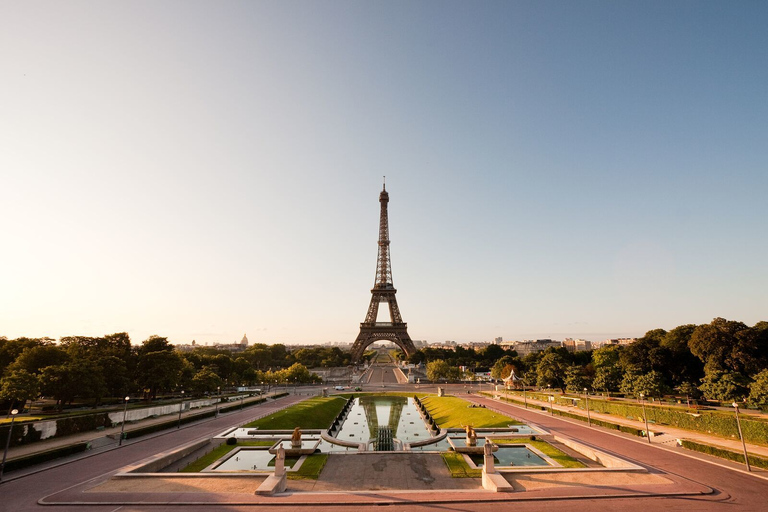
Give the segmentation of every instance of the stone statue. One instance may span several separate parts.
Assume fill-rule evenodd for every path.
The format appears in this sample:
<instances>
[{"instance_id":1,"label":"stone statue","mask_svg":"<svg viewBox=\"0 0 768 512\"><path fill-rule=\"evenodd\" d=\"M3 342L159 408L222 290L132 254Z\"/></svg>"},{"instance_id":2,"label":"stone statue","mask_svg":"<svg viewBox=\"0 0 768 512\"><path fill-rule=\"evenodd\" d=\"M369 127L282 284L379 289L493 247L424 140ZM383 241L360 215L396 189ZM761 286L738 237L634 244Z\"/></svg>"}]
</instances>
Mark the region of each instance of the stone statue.
<instances>
[{"instance_id":1,"label":"stone statue","mask_svg":"<svg viewBox=\"0 0 768 512\"><path fill-rule=\"evenodd\" d=\"M486 437L486 441L483 447L484 452L483 472L488 473L495 473L494 461L493 450L493 443Z\"/></svg>"},{"instance_id":2,"label":"stone statue","mask_svg":"<svg viewBox=\"0 0 768 512\"><path fill-rule=\"evenodd\" d=\"M299 427L295 427L292 435L291 442L292 447L296 448L300 448L302 444L301 439L301 431Z\"/></svg>"},{"instance_id":3,"label":"stone statue","mask_svg":"<svg viewBox=\"0 0 768 512\"><path fill-rule=\"evenodd\" d=\"M477 438L475 431L473 427L469 425L464 427L466 434L466 446L471 447L476 446Z\"/></svg>"},{"instance_id":4,"label":"stone statue","mask_svg":"<svg viewBox=\"0 0 768 512\"><path fill-rule=\"evenodd\" d=\"M285 475L285 450L281 445L277 452L275 459L275 476L279 477Z\"/></svg>"}]
</instances>

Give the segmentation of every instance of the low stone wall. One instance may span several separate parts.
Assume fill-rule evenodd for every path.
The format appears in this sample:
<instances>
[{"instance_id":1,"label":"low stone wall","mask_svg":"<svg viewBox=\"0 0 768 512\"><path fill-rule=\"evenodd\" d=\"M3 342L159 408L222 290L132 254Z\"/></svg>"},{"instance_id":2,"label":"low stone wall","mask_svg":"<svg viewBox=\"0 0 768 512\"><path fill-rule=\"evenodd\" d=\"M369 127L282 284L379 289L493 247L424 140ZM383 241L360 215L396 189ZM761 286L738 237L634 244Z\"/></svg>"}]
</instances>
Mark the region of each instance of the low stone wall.
<instances>
[{"instance_id":1,"label":"low stone wall","mask_svg":"<svg viewBox=\"0 0 768 512\"><path fill-rule=\"evenodd\" d=\"M568 447L590 459L600 464L606 468L627 470L636 471L641 471L645 472L646 470L640 466L618 457L589 447L572 439L562 437L555 435L554 440Z\"/></svg>"},{"instance_id":2,"label":"low stone wall","mask_svg":"<svg viewBox=\"0 0 768 512\"><path fill-rule=\"evenodd\" d=\"M211 443L211 439L205 439L196 441L175 449L159 453L153 456L126 467L122 469L118 475L128 473L155 473L181 459L207 445Z\"/></svg>"},{"instance_id":3,"label":"low stone wall","mask_svg":"<svg viewBox=\"0 0 768 512\"><path fill-rule=\"evenodd\" d=\"M126 421L139 421L149 417L166 415L171 414L178 414L179 408L179 403L129 410L126 413ZM182 410L187 411L193 409L209 406L221 401L219 398L204 399L185 401ZM110 421L115 424L120 424L123 420L123 411L115 411L108 414Z\"/></svg>"}]
</instances>

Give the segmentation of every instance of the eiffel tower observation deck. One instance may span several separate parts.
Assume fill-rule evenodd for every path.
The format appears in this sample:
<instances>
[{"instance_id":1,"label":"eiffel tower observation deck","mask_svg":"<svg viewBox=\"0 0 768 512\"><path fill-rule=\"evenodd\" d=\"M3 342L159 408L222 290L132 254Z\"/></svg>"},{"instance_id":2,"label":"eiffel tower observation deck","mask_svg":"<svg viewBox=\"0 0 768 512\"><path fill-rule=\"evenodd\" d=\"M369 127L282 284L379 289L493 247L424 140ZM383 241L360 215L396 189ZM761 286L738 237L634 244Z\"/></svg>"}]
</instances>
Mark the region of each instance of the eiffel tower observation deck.
<instances>
[{"instance_id":1,"label":"eiffel tower observation deck","mask_svg":"<svg viewBox=\"0 0 768 512\"><path fill-rule=\"evenodd\" d=\"M403 322L396 298L396 290L393 284L390 257L390 245L388 221L388 207L389 197L385 183L378 199L381 205L379 229L378 253L375 284L371 290L372 296L365 321L360 324L360 332L354 343L351 351L353 361L358 361L362 358L365 348L377 341L390 341L399 346L408 356L416 351L412 341L407 332L407 324ZM377 322L379 307L382 303L387 304L390 315L390 322Z\"/></svg>"}]
</instances>

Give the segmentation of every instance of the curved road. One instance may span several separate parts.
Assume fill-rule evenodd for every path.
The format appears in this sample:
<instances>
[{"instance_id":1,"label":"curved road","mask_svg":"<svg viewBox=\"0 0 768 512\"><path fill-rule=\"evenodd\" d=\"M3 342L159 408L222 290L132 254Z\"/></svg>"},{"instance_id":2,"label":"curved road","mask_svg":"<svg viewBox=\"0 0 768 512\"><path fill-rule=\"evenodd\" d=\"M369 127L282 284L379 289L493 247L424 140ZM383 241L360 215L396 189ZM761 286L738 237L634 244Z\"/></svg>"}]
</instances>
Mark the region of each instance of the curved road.
<instances>
[{"instance_id":1,"label":"curved road","mask_svg":"<svg viewBox=\"0 0 768 512\"><path fill-rule=\"evenodd\" d=\"M501 509L520 511L575 511L620 510L624 512L646 512L663 509L667 511L758 511L767 510L768 480L739 469L732 469L724 466L740 467L723 461L715 464L650 445L643 441L510 405L469 394L467 398L551 430L617 454L643 465L712 487L716 491L711 495L676 497L616 498L573 499L558 501L517 501L513 503L484 503L480 502L422 505L399 502L395 509L412 511L433 510L458 511L471 510L497 512ZM304 398L292 395L277 401L201 422L151 438L127 443L121 448L102 453L0 484L0 511L18 512L52 510L83 510L98 512L164 512L169 510L188 512L219 510L234 511L251 511L264 506L224 504L214 505L139 505L43 506L36 504L39 498L103 475L159 452L205 436L210 436ZM338 509L339 505L315 505L298 507L305 511ZM524 497L524 493L514 493L517 498ZM279 505L279 498L275 498L274 504Z\"/></svg>"},{"instance_id":2,"label":"curved road","mask_svg":"<svg viewBox=\"0 0 768 512\"><path fill-rule=\"evenodd\" d=\"M52 510L63 510L74 511L79 507L65 506L42 506L37 504L38 499L103 475L161 452L201 438L216 435L231 427L238 426L307 398L306 396L289 395L280 399L239 411L223 414L215 419L202 420L179 429L172 429L155 436L124 442L122 447L99 453L25 476L14 478L14 473L4 474L4 480L0 487L0 512L16 512ZM90 512L114 511L118 509L122 512L148 509L97 505L85 507ZM164 507L151 506L148 510L159 511Z\"/></svg>"}]
</instances>

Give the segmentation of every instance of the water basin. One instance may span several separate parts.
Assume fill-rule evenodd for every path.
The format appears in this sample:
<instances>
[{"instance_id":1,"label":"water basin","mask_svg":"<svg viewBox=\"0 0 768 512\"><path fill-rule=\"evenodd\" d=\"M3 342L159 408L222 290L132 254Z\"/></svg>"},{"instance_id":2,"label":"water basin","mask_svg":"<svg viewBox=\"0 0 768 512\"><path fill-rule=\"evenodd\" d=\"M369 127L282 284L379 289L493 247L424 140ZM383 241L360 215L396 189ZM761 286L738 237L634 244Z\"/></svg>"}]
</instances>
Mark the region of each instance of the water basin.
<instances>
[{"instance_id":1,"label":"water basin","mask_svg":"<svg viewBox=\"0 0 768 512\"><path fill-rule=\"evenodd\" d=\"M549 464L541 457L524 445L499 445L498 451L494 452L494 464L501 467L508 466L549 466ZM478 468L483 466L483 455L473 455L469 456Z\"/></svg>"},{"instance_id":2,"label":"water basin","mask_svg":"<svg viewBox=\"0 0 768 512\"><path fill-rule=\"evenodd\" d=\"M241 449L233 451L229 457L211 471L272 471L274 468L274 462L275 456L266 449L261 449L241 448ZM292 467L298 459L298 457L286 457L285 461L286 467Z\"/></svg>"}]
</instances>

